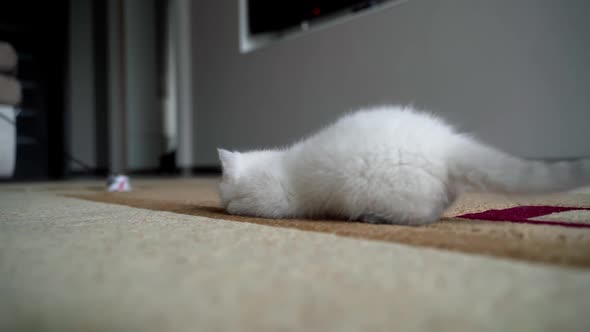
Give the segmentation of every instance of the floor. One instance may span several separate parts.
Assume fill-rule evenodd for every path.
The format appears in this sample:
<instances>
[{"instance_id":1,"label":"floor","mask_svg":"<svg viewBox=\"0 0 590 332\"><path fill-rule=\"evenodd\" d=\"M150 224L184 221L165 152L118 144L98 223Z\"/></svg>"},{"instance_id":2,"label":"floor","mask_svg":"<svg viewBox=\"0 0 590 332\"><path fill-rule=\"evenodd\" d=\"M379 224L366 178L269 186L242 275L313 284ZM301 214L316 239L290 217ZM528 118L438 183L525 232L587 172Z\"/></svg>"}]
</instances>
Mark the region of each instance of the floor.
<instances>
[{"instance_id":1,"label":"floor","mask_svg":"<svg viewBox=\"0 0 590 332\"><path fill-rule=\"evenodd\" d=\"M13 331L268 331L287 330L326 331L524 331L590 331L590 270L582 264L567 264L444 249L370 238L242 222L219 216L215 217L128 206L121 197L118 205L88 200L93 196L98 201L105 187L103 182L0 185L0 330ZM200 188L214 188L216 179L134 181L136 195L156 195L157 191L171 186L188 195L191 189L181 189L184 183ZM587 229L570 229L573 239L565 245L576 247L588 233ZM182 196L188 206L196 198ZM563 227L547 226L559 233Z\"/></svg>"}]
</instances>

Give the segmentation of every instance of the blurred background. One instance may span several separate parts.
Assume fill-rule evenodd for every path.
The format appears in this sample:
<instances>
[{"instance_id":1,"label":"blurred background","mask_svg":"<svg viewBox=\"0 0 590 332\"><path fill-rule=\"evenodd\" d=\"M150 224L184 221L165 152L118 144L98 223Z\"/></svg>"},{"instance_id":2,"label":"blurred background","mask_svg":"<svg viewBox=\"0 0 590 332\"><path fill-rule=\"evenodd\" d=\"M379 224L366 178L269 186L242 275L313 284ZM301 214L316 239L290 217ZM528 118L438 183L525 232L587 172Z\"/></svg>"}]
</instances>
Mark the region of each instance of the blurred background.
<instances>
[{"instance_id":1,"label":"blurred background","mask_svg":"<svg viewBox=\"0 0 590 332\"><path fill-rule=\"evenodd\" d=\"M383 0L379 1L355 0L217 0L61 0L45 1L5 1L0 7L0 38L8 64L0 69L0 98L0 124L0 177L5 181L41 180L104 176L111 173L158 175L219 173L216 147L238 150L286 145L319 129L343 113L361 107L379 104L409 103L441 115L463 131L473 133L488 143L526 158L563 159L590 156L590 20L590 2L583 0L556 1L552 0Z\"/></svg>"}]
</instances>

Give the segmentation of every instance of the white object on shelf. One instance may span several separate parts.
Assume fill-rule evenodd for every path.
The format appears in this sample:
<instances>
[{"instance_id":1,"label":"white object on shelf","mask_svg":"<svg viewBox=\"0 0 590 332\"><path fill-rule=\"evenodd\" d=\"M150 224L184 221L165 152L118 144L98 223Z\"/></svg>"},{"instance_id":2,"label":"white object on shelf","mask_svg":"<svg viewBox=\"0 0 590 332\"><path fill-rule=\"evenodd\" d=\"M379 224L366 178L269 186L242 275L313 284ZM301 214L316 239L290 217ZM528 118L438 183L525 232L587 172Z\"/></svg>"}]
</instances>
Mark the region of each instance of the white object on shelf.
<instances>
[{"instance_id":1,"label":"white object on shelf","mask_svg":"<svg viewBox=\"0 0 590 332\"><path fill-rule=\"evenodd\" d=\"M0 105L0 178L12 177L15 165L16 135L16 121L15 108L12 106Z\"/></svg>"}]
</instances>

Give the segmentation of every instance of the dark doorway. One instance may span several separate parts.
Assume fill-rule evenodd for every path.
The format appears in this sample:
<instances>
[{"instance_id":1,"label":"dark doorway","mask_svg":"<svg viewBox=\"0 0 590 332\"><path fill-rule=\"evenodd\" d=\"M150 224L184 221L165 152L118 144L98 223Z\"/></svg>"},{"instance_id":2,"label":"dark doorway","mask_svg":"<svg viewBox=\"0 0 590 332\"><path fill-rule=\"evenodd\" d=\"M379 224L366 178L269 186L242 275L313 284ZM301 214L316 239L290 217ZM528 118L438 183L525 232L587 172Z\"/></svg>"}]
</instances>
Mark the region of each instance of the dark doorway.
<instances>
[{"instance_id":1,"label":"dark doorway","mask_svg":"<svg viewBox=\"0 0 590 332\"><path fill-rule=\"evenodd\" d=\"M0 12L0 39L11 43L16 50L19 58L17 76L22 85L23 99L20 107L21 111L17 119L17 141L16 164L14 179L21 180L35 180L63 178L65 169L64 154L64 129L67 53L68 25L68 0L39 1L35 0L20 0L18 1L6 1L2 4Z\"/></svg>"}]
</instances>

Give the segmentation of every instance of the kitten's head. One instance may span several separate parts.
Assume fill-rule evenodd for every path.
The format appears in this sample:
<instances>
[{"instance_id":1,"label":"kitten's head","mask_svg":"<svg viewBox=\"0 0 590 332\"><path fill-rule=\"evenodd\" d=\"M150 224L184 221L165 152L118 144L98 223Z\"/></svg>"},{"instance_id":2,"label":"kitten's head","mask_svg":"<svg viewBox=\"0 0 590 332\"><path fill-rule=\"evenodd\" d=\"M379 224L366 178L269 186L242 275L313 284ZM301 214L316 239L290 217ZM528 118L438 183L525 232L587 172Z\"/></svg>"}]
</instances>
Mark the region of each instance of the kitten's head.
<instances>
[{"instance_id":1,"label":"kitten's head","mask_svg":"<svg viewBox=\"0 0 590 332\"><path fill-rule=\"evenodd\" d=\"M228 213L238 215L274 218L286 217L289 213L289 199L283 183L279 151L257 151L241 153L218 149L219 156L222 166L223 175L220 187L221 202Z\"/></svg>"}]
</instances>

